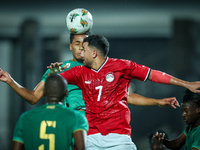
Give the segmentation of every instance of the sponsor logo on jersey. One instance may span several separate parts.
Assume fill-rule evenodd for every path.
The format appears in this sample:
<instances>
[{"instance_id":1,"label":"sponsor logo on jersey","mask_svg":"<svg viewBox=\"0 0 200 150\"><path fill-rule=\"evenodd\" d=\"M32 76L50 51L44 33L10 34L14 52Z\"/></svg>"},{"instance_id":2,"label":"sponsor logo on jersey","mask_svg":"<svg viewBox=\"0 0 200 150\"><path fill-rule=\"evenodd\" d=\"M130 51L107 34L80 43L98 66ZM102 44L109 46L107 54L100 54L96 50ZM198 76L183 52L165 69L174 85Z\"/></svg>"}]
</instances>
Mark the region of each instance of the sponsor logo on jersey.
<instances>
[{"instance_id":1,"label":"sponsor logo on jersey","mask_svg":"<svg viewBox=\"0 0 200 150\"><path fill-rule=\"evenodd\" d=\"M45 109L55 109L55 105L49 105L45 107L47 108Z\"/></svg>"},{"instance_id":2,"label":"sponsor logo on jersey","mask_svg":"<svg viewBox=\"0 0 200 150\"><path fill-rule=\"evenodd\" d=\"M106 81L108 82L112 82L114 79L114 75L111 73L110 73L106 75Z\"/></svg>"},{"instance_id":3,"label":"sponsor logo on jersey","mask_svg":"<svg viewBox=\"0 0 200 150\"><path fill-rule=\"evenodd\" d=\"M91 81L85 81L86 84L91 84Z\"/></svg>"},{"instance_id":4,"label":"sponsor logo on jersey","mask_svg":"<svg viewBox=\"0 0 200 150\"><path fill-rule=\"evenodd\" d=\"M67 68L70 68L70 63L68 63L66 64Z\"/></svg>"}]
</instances>

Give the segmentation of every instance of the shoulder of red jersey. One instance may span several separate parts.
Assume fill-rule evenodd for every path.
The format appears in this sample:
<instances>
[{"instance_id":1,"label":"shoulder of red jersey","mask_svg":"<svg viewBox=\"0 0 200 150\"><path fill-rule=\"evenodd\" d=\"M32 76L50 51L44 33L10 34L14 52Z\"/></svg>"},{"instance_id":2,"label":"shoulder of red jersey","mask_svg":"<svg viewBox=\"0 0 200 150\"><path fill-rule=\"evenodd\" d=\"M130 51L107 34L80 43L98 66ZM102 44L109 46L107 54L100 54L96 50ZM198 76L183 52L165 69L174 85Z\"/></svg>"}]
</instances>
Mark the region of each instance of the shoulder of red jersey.
<instances>
[{"instance_id":1,"label":"shoulder of red jersey","mask_svg":"<svg viewBox=\"0 0 200 150\"><path fill-rule=\"evenodd\" d=\"M80 65L76 66L75 66L71 68L70 69L65 71L59 74L62 76L65 76L67 74L76 74L77 75L82 73L85 67Z\"/></svg>"},{"instance_id":2,"label":"shoulder of red jersey","mask_svg":"<svg viewBox=\"0 0 200 150\"><path fill-rule=\"evenodd\" d=\"M146 68L148 71L150 68L146 66L141 64L137 64L137 63L130 60L124 59L110 58L108 59L110 63L108 64L112 65L115 64L113 65L120 67L118 66L125 68L123 69L131 67L136 68L144 68L142 69Z\"/></svg>"},{"instance_id":3,"label":"shoulder of red jersey","mask_svg":"<svg viewBox=\"0 0 200 150\"><path fill-rule=\"evenodd\" d=\"M117 64L116 65L118 64L121 65L131 65L129 64L133 63L135 64L136 63L131 61L131 60L124 59L110 58L109 57L109 61Z\"/></svg>"},{"instance_id":4,"label":"shoulder of red jersey","mask_svg":"<svg viewBox=\"0 0 200 150\"><path fill-rule=\"evenodd\" d=\"M78 69L82 69L86 67L85 66L77 65L79 66L75 66L70 69L76 69L74 70Z\"/></svg>"}]
</instances>

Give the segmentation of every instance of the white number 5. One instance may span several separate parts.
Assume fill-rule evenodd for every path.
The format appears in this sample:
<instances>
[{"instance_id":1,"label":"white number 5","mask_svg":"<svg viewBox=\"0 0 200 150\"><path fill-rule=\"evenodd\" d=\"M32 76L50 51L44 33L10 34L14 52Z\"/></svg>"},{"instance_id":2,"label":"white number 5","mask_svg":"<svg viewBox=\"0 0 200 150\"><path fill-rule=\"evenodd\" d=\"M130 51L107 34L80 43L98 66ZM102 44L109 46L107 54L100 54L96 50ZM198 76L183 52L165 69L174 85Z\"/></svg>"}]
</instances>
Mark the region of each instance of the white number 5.
<instances>
[{"instance_id":1,"label":"white number 5","mask_svg":"<svg viewBox=\"0 0 200 150\"><path fill-rule=\"evenodd\" d=\"M102 91L103 85L102 87L101 85L94 88L97 90L99 90L99 92L98 96L97 101L100 101L101 93L102 95Z\"/></svg>"}]
</instances>

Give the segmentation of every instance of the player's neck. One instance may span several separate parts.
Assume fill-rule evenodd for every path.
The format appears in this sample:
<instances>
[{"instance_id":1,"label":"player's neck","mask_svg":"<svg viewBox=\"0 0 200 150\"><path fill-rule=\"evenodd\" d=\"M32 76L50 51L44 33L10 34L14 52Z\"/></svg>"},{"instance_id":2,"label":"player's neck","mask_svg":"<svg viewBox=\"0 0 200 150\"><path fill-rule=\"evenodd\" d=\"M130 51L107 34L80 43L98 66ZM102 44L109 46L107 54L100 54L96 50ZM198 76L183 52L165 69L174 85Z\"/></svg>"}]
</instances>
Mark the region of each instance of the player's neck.
<instances>
[{"instance_id":1,"label":"player's neck","mask_svg":"<svg viewBox=\"0 0 200 150\"><path fill-rule=\"evenodd\" d=\"M101 57L103 56L95 58L94 63L93 61L92 67L94 70L98 70L102 65L105 61L106 59L106 57Z\"/></svg>"},{"instance_id":2,"label":"player's neck","mask_svg":"<svg viewBox=\"0 0 200 150\"><path fill-rule=\"evenodd\" d=\"M50 97L46 96L46 103L49 104L59 104L61 103L64 101L59 99L60 98L54 97ZM62 101L62 102L61 102L61 101Z\"/></svg>"},{"instance_id":3,"label":"player's neck","mask_svg":"<svg viewBox=\"0 0 200 150\"><path fill-rule=\"evenodd\" d=\"M57 102L47 101L46 104L59 104L63 105L63 103L61 102Z\"/></svg>"},{"instance_id":4,"label":"player's neck","mask_svg":"<svg viewBox=\"0 0 200 150\"><path fill-rule=\"evenodd\" d=\"M191 126L194 128L200 126L200 118Z\"/></svg>"},{"instance_id":5,"label":"player's neck","mask_svg":"<svg viewBox=\"0 0 200 150\"><path fill-rule=\"evenodd\" d=\"M72 60L73 62L76 61L77 61L74 57Z\"/></svg>"}]
</instances>

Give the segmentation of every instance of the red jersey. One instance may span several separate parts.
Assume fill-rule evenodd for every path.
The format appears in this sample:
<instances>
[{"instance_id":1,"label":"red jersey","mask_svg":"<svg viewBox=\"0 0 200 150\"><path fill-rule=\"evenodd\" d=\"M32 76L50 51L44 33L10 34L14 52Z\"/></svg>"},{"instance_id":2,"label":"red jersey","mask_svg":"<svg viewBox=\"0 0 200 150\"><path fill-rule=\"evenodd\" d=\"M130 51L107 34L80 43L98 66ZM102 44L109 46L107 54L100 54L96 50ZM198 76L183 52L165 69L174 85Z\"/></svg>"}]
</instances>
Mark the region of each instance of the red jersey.
<instances>
[{"instance_id":1,"label":"red jersey","mask_svg":"<svg viewBox=\"0 0 200 150\"><path fill-rule=\"evenodd\" d=\"M100 68L97 70L83 66L76 66L60 74L62 76L67 80L69 84L74 84L78 86L82 89L83 97L85 101L86 105L86 116L88 120L89 124L89 128L88 135L90 134L101 133L102 135L106 135L110 133L126 134L131 135L130 119L130 111L127 104L128 88L132 79L137 79L143 81L147 80L150 70L150 68L143 65L137 64L131 61L127 60L119 59L107 58Z\"/></svg>"}]
</instances>

